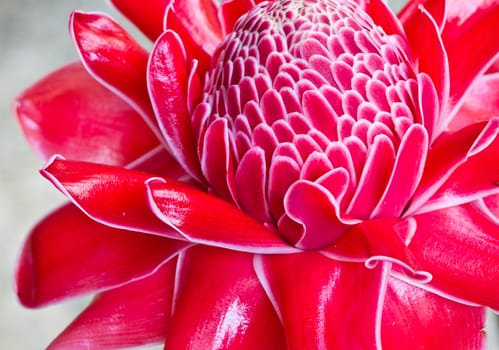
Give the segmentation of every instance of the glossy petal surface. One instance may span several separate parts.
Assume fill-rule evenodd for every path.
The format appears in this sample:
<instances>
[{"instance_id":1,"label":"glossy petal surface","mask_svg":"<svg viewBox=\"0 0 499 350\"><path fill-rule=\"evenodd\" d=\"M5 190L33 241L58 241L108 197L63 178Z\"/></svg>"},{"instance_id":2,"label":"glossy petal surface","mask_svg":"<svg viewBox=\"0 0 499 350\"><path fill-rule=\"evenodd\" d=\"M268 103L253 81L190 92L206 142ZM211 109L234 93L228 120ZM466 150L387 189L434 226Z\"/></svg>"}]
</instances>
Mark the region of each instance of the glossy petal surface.
<instances>
[{"instance_id":1,"label":"glossy petal surface","mask_svg":"<svg viewBox=\"0 0 499 350\"><path fill-rule=\"evenodd\" d=\"M176 258L170 262L165 264L148 276L123 286L101 294L96 297L85 311L83 311L63 333L51 343L48 349L120 349L155 343L164 342L166 332L171 322L171 315L176 267Z\"/></svg>"},{"instance_id":2,"label":"glossy petal surface","mask_svg":"<svg viewBox=\"0 0 499 350\"><path fill-rule=\"evenodd\" d=\"M147 174L121 168L76 161L68 161L55 158L42 170L42 174L46 177L77 206L93 219L106 225L124 229L163 235L175 238L181 237L154 216L148 206L145 188L145 182L152 176ZM116 211L116 204L120 209Z\"/></svg>"},{"instance_id":3,"label":"glossy petal surface","mask_svg":"<svg viewBox=\"0 0 499 350\"><path fill-rule=\"evenodd\" d=\"M70 18L70 30L83 63L91 74L95 76L102 84L121 97L140 113L153 131L158 131L147 90L146 77L146 70L148 59L148 52L137 43L122 27L111 18L103 14L97 13L85 13L75 11Z\"/></svg>"},{"instance_id":4,"label":"glossy petal surface","mask_svg":"<svg viewBox=\"0 0 499 350\"><path fill-rule=\"evenodd\" d=\"M205 247L198 246L188 249L181 257L178 275L178 288L172 325L164 348L170 350L183 349L232 349L245 350L260 349L277 350L286 348L280 323L272 307L253 270L252 255ZM196 317L192 317L195 312Z\"/></svg>"},{"instance_id":5,"label":"glossy petal surface","mask_svg":"<svg viewBox=\"0 0 499 350\"><path fill-rule=\"evenodd\" d=\"M89 218L73 205L66 205L47 217L34 228L23 247L16 271L16 287L19 298L25 306L36 307L78 295L109 289L151 273L157 267L186 245L180 241L174 241L156 236L115 229L99 224ZM128 263L134 261L133 266Z\"/></svg>"},{"instance_id":6,"label":"glossy petal surface","mask_svg":"<svg viewBox=\"0 0 499 350\"><path fill-rule=\"evenodd\" d=\"M397 350L402 349L413 350L424 349L429 350L452 349L460 350L473 349L482 349L485 344L485 334L483 330L483 325L485 321L485 313L484 308L464 305L441 297L408 284L398 279L390 278L388 283L383 312L381 333L383 349L390 350Z\"/></svg>"},{"instance_id":7,"label":"glossy petal surface","mask_svg":"<svg viewBox=\"0 0 499 350\"><path fill-rule=\"evenodd\" d=\"M417 229L409 248L424 269L433 275L431 286L446 294L462 299L467 300L499 310L499 291L496 287L499 276L499 226L490 220L471 204L465 206L455 207L415 216L417 223Z\"/></svg>"},{"instance_id":8,"label":"glossy petal surface","mask_svg":"<svg viewBox=\"0 0 499 350\"><path fill-rule=\"evenodd\" d=\"M123 166L135 160L157 146L159 142L138 114L126 103L103 87L88 74L80 63L72 63L55 71L25 91L17 99L15 109L18 119L27 140L43 160L48 160L53 154L60 154L67 158Z\"/></svg>"},{"instance_id":9,"label":"glossy petal surface","mask_svg":"<svg viewBox=\"0 0 499 350\"><path fill-rule=\"evenodd\" d=\"M185 55L182 44L178 36L173 31L166 31L157 41L151 54L148 66L148 86L156 116L164 136L174 156L192 176L202 183L203 177L197 156L196 145L190 122L190 115L187 108L188 76Z\"/></svg>"},{"instance_id":10,"label":"glossy petal surface","mask_svg":"<svg viewBox=\"0 0 499 350\"><path fill-rule=\"evenodd\" d=\"M184 43L187 53L189 59L195 58L199 60L202 71L206 71L209 66L210 56L222 38L222 29L219 21L218 4L212 0L191 0L175 1L169 0L169 8L166 19L166 29L171 29L178 33Z\"/></svg>"},{"instance_id":11,"label":"glossy petal surface","mask_svg":"<svg viewBox=\"0 0 499 350\"><path fill-rule=\"evenodd\" d=\"M158 180L148 181L148 194L152 209L159 219L176 230L184 237L193 242L249 252L273 253L278 252L287 253L296 251L284 242L280 238L272 229L266 227L227 202L205 193L175 182Z\"/></svg>"},{"instance_id":12,"label":"glossy petal surface","mask_svg":"<svg viewBox=\"0 0 499 350\"><path fill-rule=\"evenodd\" d=\"M353 263L342 263L325 257L313 251L299 254L283 255L256 256L255 265L256 271L284 326L288 349L375 349L379 345L378 328L381 311L380 304L384 296L384 287L385 269L382 264L370 271L363 264Z\"/></svg>"},{"instance_id":13,"label":"glossy petal surface","mask_svg":"<svg viewBox=\"0 0 499 350\"><path fill-rule=\"evenodd\" d=\"M447 104L450 92L450 77L448 57L442 40L440 36L438 25L426 10L422 9L415 15L418 19L417 27L407 32L408 38L414 53L417 58L420 72L425 72L431 77L436 89L439 100L439 104L438 108L441 113L446 113ZM420 37L425 37L425 41L419 40Z\"/></svg>"}]
</instances>

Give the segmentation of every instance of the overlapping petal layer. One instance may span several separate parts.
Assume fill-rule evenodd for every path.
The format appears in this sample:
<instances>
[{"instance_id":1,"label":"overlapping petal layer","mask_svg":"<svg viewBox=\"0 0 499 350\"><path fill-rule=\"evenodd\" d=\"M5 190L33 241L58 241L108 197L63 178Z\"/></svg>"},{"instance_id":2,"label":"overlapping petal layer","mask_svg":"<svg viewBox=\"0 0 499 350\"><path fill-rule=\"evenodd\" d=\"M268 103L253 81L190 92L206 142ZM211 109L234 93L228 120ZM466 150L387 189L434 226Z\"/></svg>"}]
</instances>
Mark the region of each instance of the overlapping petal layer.
<instances>
[{"instance_id":1,"label":"overlapping petal layer","mask_svg":"<svg viewBox=\"0 0 499 350\"><path fill-rule=\"evenodd\" d=\"M167 330L171 324L171 316L177 260L176 258L160 267L150 275L98 295L94 299L90 305L49 345L48 349L69 349L91 348L120 349L164 342Z\"/></svg>"},{"instance_id":2,"label":"overlapping petal layer","mask_svg":"<svg viewBox=\"0 0 499 350\"><path fill-rule=\"evenodd\" d=\"M484 215L472 204L449 208L415 216L417 224L417 229L409 247L422 267L431 273L433 278L429 286L437 289L441 293L481 305L486 305L496 310L499 310L499 294L495 286L499 277L499 232L497 224L492 221Z\"/></svg>"},{"instance_id":3,"label":"overlapping petal layer","mask_svg":"<svg viewBox=\"0 0 499 350\"><path fill-rule=\"evenodd\" d=\"M150 57L147 71L148 87L157 119L164 137L175 158L183 165L187 172L199 181L203 183L203 175L201 174L199 162L197 158L193 132L191 127L188 106L188 95L194 95L189 98L198 99L200 93L188 80L187 64L182 43L176 34L171 31L166 31L158 39Z\"/></svg>"},{"instance_id":4,"label":"overlapping petal layer","mask_svg":"<svg viewBox=\"0 0 499 350\"><path fill-rule=\"evenodd\" d=\"M92 163L73 161L68 161L55 157L41 172L46 177L77 206L90 217L96 221L112 227L162 235L172 238L180 238L179 234L162 223L149 209L145 184L151 175L131 170ZM119 202L120 211L114 210Z\"/></svg>"},{"instance_id":5,"label":"overlapping petal layer","mask_svg":"<svg viewBox=\"0 0 499 350\"><path fill-rule=\"evenodd\" d=\"M384 309L382 319L381 334L383 349L392 350L405 349L409 350L424 349L432 350L447 349L483 349L485 337L483 326L485 319L485 312L483 308L456 303L406 283L390 277L384 301Z\"/></svg>"},{"instance_id":6,"label":"overlapping petal layer","mask_svg":"<svg viewBox=\"0 0 499 350\"><path fill-rule=\"evenodd\" d=\"M387 270L383 264L372 270L367 269L363 264L353 263L343 263L326 258L315 252L308 252L299 254L285 255L255 256L255 269L284 326L288 349L374 349L380 346L379 331L378 327L381 316Z\"/></svg>"},{"instance_id":7,"label":"overlapping petal layer","mask_svg":"<svg viewBox=\"0 0 499 350\"><path fill-rule=\"evenodd\" d=\"M256 253L294 253L298 251L287 244L270 228L263 225L227 202L207 194L201 191L160 179L153 179L147 183L149 201L153 211L159 219L176 230L189 241L203 244Z\"/></svg>"},{"instance_id":8,"label":"overlapping petal layer","mask_svg":"<svg viewBox=\"0 0 499 350\"><path fill-rule=\"evenodd\" d=\"M121 26L108 16L98 13L87 13L75 11L70 18L70 30L83 63L87 69L97 80L110 89L138 111L152 130L157 134L157 126L147 90L146 79L146 71L148 59L148 52L137 43Z\"/></svg>"},{"instance_id":9,"label":"overlapping petal layer","mask_svg":"<svg viewBox=\"0 0 499 350\"><path fill-rule=\"evenodd\" d=\"M164 18L167 6L170 1L168 0L158 0L148 1L147 7L134 0L108 0L113 5L122 13L132 21L151 41L155 41L158 36L162 33L163 29Z\"/></svg>"},{"instance_id":10,"label":"overlapping petal layer","mask_svg":"<svg viewBox=\"0 0 499 350\"><path fill-rule=\"evenodd\" d=\"M72 63L52 73L31 87L18 97L15 108L19 122L27 140L43 160L47 160L54 154L60 154L67 158L123 166L128 164L155 148L160 142L134 110L122 100L96 82L85 70L80 63Z\"/></svg>"},{"instance_id":11,"label":"overlapping petal layer","mask_svg":"<svg viewBox=\"0 0 499 350\"><path fill-rule=\"evenodd\" d=\"M185 242L166 239L156 236L111 228L97 223L86 216L74 205L66 205L53 213L37 225L24 244L16 274L18 296L23 304L30 307L36 307L86 293L111 289L149 274L187 245ZM133 266L129 266L129 261L134 261Z\"/></svg>"},{"instance_id":12,"label":"overlapping petal layer","mask_svg":"<svg viewBox=\"0 0 499 350\"><path fill-rule=\"evenodd\" d=\"M266 349L273 350L286 349L282 327L254 272L251 254L243 254L215 248L196 246L186 251L180 258L174 311L171 328L168 333L165 349L172 350L181 349L247 349ZM194 309L197 317L191 317Z\"/></svg>"},{"instance_id":13,"label":"overlapping petal layer","mask_svg":"<svg viewBox=\"0 0 499 350\"><path fill-rule=\"evenodd\" d=\"M463 104L449 125L450 130L456 130L471 124L488 120L499 115L499 72L487 74L479 78L473 85L471 89L466 96Z\"/></svg>"}]
</instances>

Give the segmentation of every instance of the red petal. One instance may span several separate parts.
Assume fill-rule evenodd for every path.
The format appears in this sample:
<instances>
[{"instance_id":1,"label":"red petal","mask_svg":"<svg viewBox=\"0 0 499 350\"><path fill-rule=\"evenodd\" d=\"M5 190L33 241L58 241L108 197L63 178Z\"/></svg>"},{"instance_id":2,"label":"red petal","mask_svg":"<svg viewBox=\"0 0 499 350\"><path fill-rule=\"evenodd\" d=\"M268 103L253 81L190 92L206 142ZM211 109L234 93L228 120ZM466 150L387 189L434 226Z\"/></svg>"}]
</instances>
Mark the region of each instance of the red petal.
<instances>
[{"instance_id":1,"label":"red petal","mask_svg":"<svg viewBox=\"0 0 499 350\"><path fill-rule=\"evenodd\" d=\"M499 73L492 74L488 74L481 77L474 82L470 91L465 95L463 104L451 122L449 128L451 131L460 129L470 124L489 120L494 116L499 116Z\"/></svg>"},{"instance_id":2,"label":"red petal","mask_svg":"<svg viewBox=\"0 0 499 350\"><path fill-rule=\"evenodd\" d=\"M166 8L169 0L148 0L146 7L143 3L134 0L109 0L112 5L113 5L139 28L151 41L155 41L158 36L163 32L163 25Z\"/></svg>"},{"instance_id":3,"label":"red petal","mask_svg":"<svg viewBox=\"0 0 499 350\"><path fill-rule=\"evenodd\" d=\"M171 29L178 33L184 43L187 53L189 59L194 58L199 59L201 70L203 72L207 70L209 66L210 57L221 40L223 35L220 23L218 17L218 4L212 0L189 0L177 1L169 0L169 7L166 22L166 28Z\"/></svg>"},{"instance_id":4,"label":"red petal","mask_svg":"<svg viewBox=\"0 0 499 350\"><path fill-rule=\"evenodd\" d=\"M229 136L230 138L227 119L219 118L209 125L204 136L204 144L201 145L201 165L202 171L214 192L221 198L228 201L232 201L236 202L236 193L234 187L234 175L232 155Z\"/></svg>"},{"instance_id":5,"label":"red petal","mask_svg":"<svg viewBox=\"0 0 499 350\"><path fill-rule=\"evenodd\" d=\"M420 8L421 4L430 14L435 21L441 30L444 24L446 13L446 1L438 0L413 0L408 2L407 2L406 6L401 10L398 16L401 22L402 22L407 33L413 32L417 32L421 25L420 21L425 19L421 18Z\"/></svg>"},{"instance_id":6,"label":"red petal","mask_svg":"<svg viewBox=\"0 0 499 350\"><path fill-rule=\"evenodd\" d=\"M487 69L488 65L492 63L498 52L499 42L497 35L493 35L496 31L499 20L499 7L495 1L481 0L455 0L452 6L449 6L446 25L442 34L449 59L451 82L450 98L452 106L459 105L462 97L470 87L473 80Z\"/></svg>"},{"instance_id":7,"label":"red petal","mask_svg":"<svg viewBox=\"0 0 499 350\"><path fill-rule=\"evenodd\" d=\"M138 114L127 104L96 82L79 63L72 63L52 73L25 91L16 101L16 111L19 122L28 142L45 161L55 154L61 154L66 158L118 165L126 165L157 146L159 142Z\"/></svg>"},{"instance_id":8,"label":"red petal","mask_svg":"<svg viewBox=\"0 0 499 350\"><path fill-rule=\"evenodd\" d=\"M499 137L497 137L486 149L471 157L462 165L457 168L449 178L429 200L425 204L426 210L435 209L452 205L452 206L470 202L483 197L499 193L499 161L497 161L499 154Z\"/></svg>"},{"instance_id":9,"label":"red petal","mask_svg":"<svg viewBox=\"0 0 499 350\"><path fill-rule=\"evenodd\" d=\"M370 217L375 207L378 203L389 180L395 161L395 152L391 140L383 135L379 135L375 139L368 151L366 162L360 179L354 195L346 212L352 216L366 219Z\"/></svg>"},{"instance_id":10,"label":"red petal","mask_svg":"<svg viewBox=\"0 0 499 350\"><path fill-rule=\"evenodd\" d=\"M406 215L416 212L422 212L430 210L431 206L425 206L428 199L434 194L459 166L466 163L470 157L474 156L482 152L493 143L499 133L499 119L495 118L486 123L477 123L466 127L455 132L447 133L443 134L436 140L428 154L425 167L425 171L418 188L414 195L411 205L406 211Z\"/></svg>"},{"instance_id":11,"label":"red petal","mask_svg":"<svg viewBox=\"0 0 499 350\"><path fill-rule=\"evenodd\" d=\"M449 64L447 54L440 36L438 25L428 12L422 7L415 15L412 23L415 27L406 28L408 39L419 65L419 71L427 73L431 78L435 86L439 102L439 110L441 114L447 113L447 106L451 81L450 82ZM421 40L422 36L426 40Z\"/></svg>"},{"instance_id":12,"label":"red petal","mask_svg":"<svg viewBox=\"0 0 499 350\"><path fill-rule=\"evenodd\" d=\"M127 167L131 169L152 174L156 174L173 179L192 184L193 186L197 186L198 182L191 178L166 149L161 145L160 145L136 160Z\"/></svg>"},{"instance_id":13,"label":"red petal","mask_svg":"<svg viewBox=\"0 0 499 350\"><path fill-rule=\"evenodd\" d=\"M222 2L221 7L221 11L223 19L223 28L225 33L230 33L233 29L234 25L239 18L250 10L254 7L254 2L251 0L227 0Z\"/></svg>"},{"instance_id":14,"label":"red petal","mask_svg":"<svg viewBox=\"0 0 499 350\"><path fill-rule=\"evenodd\" d=\"M381 26L386 33L391 35L395 34L399 35L405 39L405 33L401 23L398 18L394 15L393 11L389 8L387 4L381 0L366 0L365 10L370 16L376 24Z\"/></svg>"},{"instance_id":15,"label":"red petal","mask_svg":"<svg viewBox=\"0 0 499 350\"><path fill-rule=\"evenodd\" d=\"M477 202L481 210L483 210L484 214L488 216L491 220L497 224L499 224L499 194L494 194L496 195L489 196L484 198Z\"/></svg>"},{"instance_id":16,"label":"red petal","mask_svg":"<svg viewBox=\"0 0 499 350\"><path fill-rule=\"evenodd\" d=\"M284 199L284 203L287 216L279 221L279 228L282 233L290 243L301 249L312 250L323 248L339 238L348 231L349 225L357 223L359 220L346 219L342 217L338 202L330 192L323 187L310 181L299 180L290 187ZM342 186L347 186L348 178L343 171L342 181L344 185Z\"/></svg>"},{"instance_id":17,"label":"red petal","mask_svg":"<svg viewBox=\"0 0 499 350\"><path fill-rule=\"evenodd\" d=\"M98 13L85 13L75 11L70 18L70 30L85 67L101 83L122 98L138 111L153 130L157 132L157 127L147 90L146 77L146 70L148 59L148 52L139 45L121 26L108 16Z\"/></svg>"},{"instance_id":18,"label":"red petal","mask_svg":"<svg viewBox=\"0 0 499 350\"><path fill-rule=\"evenodd\" d=\"M256 257L255 268L259 277L282 321L289 349L376 349L379 345L379 321L381 316L380 301L383 297L386 271L382 264L373 270L366 269L363 264L339 262L325 257L315 252L307 252L298 254L282 255L264 255Z\"/></svg>"},{"instance_id":19,"label":"red petal","mask_svg":"<svg viewBox=\"0 0 499 350\"><path fill-rule=\"evenodd\" d=\"M179 285L172 325L168 333L165 349L238 349L242 350L265 349L271 350L286 349L282 327L254 272L252 255L205 247L197 246L188 250L182 255L179 273Z\"/></svg>"},{"instance_id":20,"label":"red petal","mask_svg":"<svg viewBox=\"0 0 499 350\"><path fill-rule=\"evenodd\" d=\"M163 134L174 156L192 176L201 182L203 181L196 149L196 144L190 122L190 116L187 106L187 85L188 77L184 51L181 41L173 31L165 31L157 41L151 54L148 69L148 85L154 109Z\"/></svg>"},{"instance_id":21,"label":"red petal","mask_svg":"<svg viewBox=\"0 0 499 350\"><path fill-rule=\"evenodd\" d=\"M227 202L208 194L172 181L162 181L158 179L147 182L152 209L158 218L178 231L190 241L210 245L249 252L273 253L280 252L285 253L296 251L282 241L275 233Z\"/></svg>"},{"instance_id":22,"label":"red petal","mask_svg":"<svg viewBox=\"0 0 499 350\"><path fill-rule=\"evenodd\" d=\"M46 177L62 192L83 211L94 220L109 226L119 228L162 235L173 238L181 238L173 230L156 218L149 208L147 201L145 182L152 176L147 174L116 167L83 162L69 161L55 158L42 170L42 174Z\"/></svg>"},{"instance_id":23,"label":"red petal","mask_svg":"<svg viewBox=\"0 0 499 350\"><path fill-rule=\"evenodd\" d=\"M235 176L235 182L238 193L238 200L243 210L251 216L262 222L272 222L268 209L265 187L266 187L267 171L265 160L265 154L262 148L257 146L252 148L244 155L239 164Z\"/></svg>"},{"instance_id":24,"label":"red petal","mask_svg":"<svg viewBox=\"0 0 499 350\"><path fill-rule=\"evenodd\" d=\"M485 313L483 308L468 306L454 302L405 283L395 278L390 278L388 284L384 305L381 333L382 342L384 350L416 350L423 349L430 350L453 349L483 349L485 344L485 334L483 330L485 322Z\"/></svg>"},{"instance_id":25,"label":"red petal","mask_svg":"<svg viewBox=\"0 0 499 350\"><path fill-rule=\"evenodd\" d=\"M377 206L372 213L372 217L397 217L401 215L411 197L414 193L422 177L428 150L428 136L425 129L418 124L415 124L408 129L401 142L390 179L382 196Z\"/></svg>"},{"instance_id":26,"label":"red petal","mask_svg":"<svg viewBox=\"0 0 499 350\"><path fill-rule=\"evenodd\" d=\"M186 243L171 240L156 236L111 228L97 223L86 216L77 208L71 205L67 205L54 212L37 225L28 238L24 245L16 271L16 287L19 298L25 306L36 307L57 301L64 298L108 289L146 275L150 273L186 245Z\"/></svg>"},{"instance_id":27,"label":"red petal","mask_svg":"<svg viewBox=\"0 0 499 350\"><path fill-rule=\"evenodd\" d=\"M417 228L415 235L409 246L414 255L424 269L434 276L429 285L445 294L460 299L488 306L499 311L499 290L496 285L499 280L499 226L483 215L479 209L470 205L466 205L436 211L416 216Z\"/></svg>"},{"instance_id":28,"label":"red petal","mask_svg":"<svg viewBox=\"0 0 499 350\"><path fill-rule=\"evenodd\" d=\"M420 265L406 246L413 236L416 228L415 221L411 219L402 219L382 218L384 219L367 220L355 226L346 234L341 238L320 252L333 259L348 262L364 262L366 266L373 267L382 262L390 262L392 265L392 270L408 279L423 283L431 280L431 275L421 269Z\"/></svg>"},{"instance_id":29,"label":"red petal","mask_svg":"<svg viewBox=\"0 0 499 350\"><path fill-rule=\"evenodd\" d=\"M96 297L87 309L83 311L63 333L50 344L49 349L120 349L154 343L164 342L167 330L171 323L171 312L177 259L175 259L160 268L151 275L110 291L104 293Z\"/></svg>"},{"instance_id":30,"label":"red petal","mask_svg":"<svg viewBox=\"0 0 499 350\"><path fill-rule=\"evenodd\" d=\"M448 124L448 119L443 119L447 116L445 112L440 109L445 108L441 102L436 90L433 82L429 76L425 73L421 73L417 75L418 89L418 112L421 116L421 121L428 134L428 138L431 145L439 134L444 131L443 128L442 123Z\"/></svg>"},{"instance_id":31,"label":"red petal","mask_svg":"<svg viewBox=\"0 0 499 350\"><path fill-rule=\"evenodd\" d=\"M438 0L415 0L410 2L399 16L405 27L408 34L413 33L420 36L419 28L421 28L423 18L418 13L418 7L421 3L433 16L441 28L443 27L442 39L448 55L450 74L450 95L449 110L458 105L462 97L470 86L473 79L483 72L496 54L498 45L497 36L489 34L494 33L499 17L499 9L495 1L483 0L455 0L451 2ZM414 42L422 42L415 38ZM468 53L463 56L463 52Z\"/></svg>"}]
</instances>

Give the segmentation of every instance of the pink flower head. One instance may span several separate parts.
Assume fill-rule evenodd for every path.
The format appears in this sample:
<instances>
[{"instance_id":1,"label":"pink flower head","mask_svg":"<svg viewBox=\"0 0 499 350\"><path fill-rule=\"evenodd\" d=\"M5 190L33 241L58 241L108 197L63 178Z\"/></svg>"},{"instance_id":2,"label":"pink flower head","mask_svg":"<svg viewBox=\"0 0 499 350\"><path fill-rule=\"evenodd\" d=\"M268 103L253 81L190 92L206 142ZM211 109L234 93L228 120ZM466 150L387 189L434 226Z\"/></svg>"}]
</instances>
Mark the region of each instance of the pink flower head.
<instances>
[{"instance_id":1,"label":"pink flower head","mask_svg":"<svg viewBox=\"0 0 499 350\"><path fill-rule=\"evenodd\" d=\"M227 0L220 5L209 0L151 1L147 7L130 0L112 0L113 4L134 22L155 44L149 54L112 19L101 13L73 12L69 27L83 64L73 63L59 69L24 92L17 100L16 113L28 141L47 163L42 173L71 201L42 220L30 234L22 250L16 273L17 294L24 306L37 307L82 294L96 293L94 301L51 343L50 348L121 348L161 342L166 349L480 349L485 346L484 307L499 310L499 95L498 38L491 34L499 19L499 6L493 1L411 0L396 17L381 0L283 0L279 1Z\"/></svg>"}]
</instances>

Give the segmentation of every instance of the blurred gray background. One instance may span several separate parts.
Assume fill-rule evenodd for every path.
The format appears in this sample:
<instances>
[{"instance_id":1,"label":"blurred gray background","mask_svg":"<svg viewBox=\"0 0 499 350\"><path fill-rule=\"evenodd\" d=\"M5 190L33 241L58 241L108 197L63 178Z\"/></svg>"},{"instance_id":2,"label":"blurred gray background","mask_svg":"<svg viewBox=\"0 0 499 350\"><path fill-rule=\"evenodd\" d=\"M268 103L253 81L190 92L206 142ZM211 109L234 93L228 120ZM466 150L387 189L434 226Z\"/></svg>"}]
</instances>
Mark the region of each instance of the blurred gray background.
<instances>
[{"instance_id":1,"label":"blurred gray background","mask_svg":"<svg viewBox=\"0 0 499 350\"><path fill-rule=\"evenodd\" d=\"M72 9L92 11L96 10L108 12L125 25L124 20L102 0L98 1L72 0L0 0L0 260L0 349L42 349L72 320L88 301L88 299L74 301L37 310L27 310L18 304L12 288L12 278L15 261L22 243L31 227L50 210L63 202L63 196L37 173L43 164L32 152L24 141L11 112L13 98L25 88L49 72L69 61L76 60L77 56L67 31L67 20ZM393 7L399 9L405 0L389 1ZM129 25L125 26L135 34L140 35ZM497 330L490 334L493 339L497 336ZM499 349L490 344L489 349Z\"/></svg>"}]
</instances>

